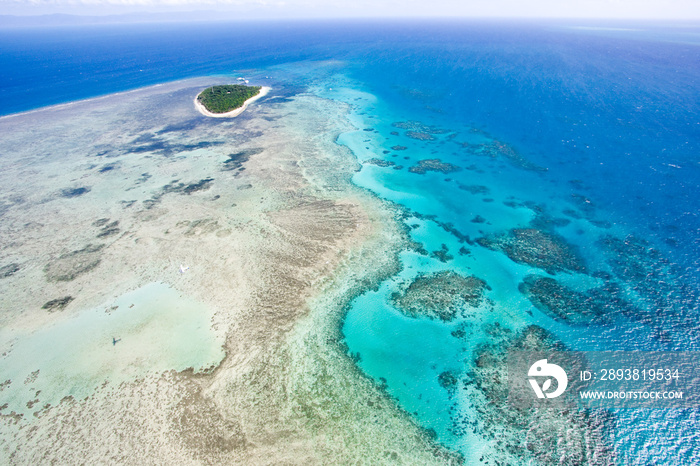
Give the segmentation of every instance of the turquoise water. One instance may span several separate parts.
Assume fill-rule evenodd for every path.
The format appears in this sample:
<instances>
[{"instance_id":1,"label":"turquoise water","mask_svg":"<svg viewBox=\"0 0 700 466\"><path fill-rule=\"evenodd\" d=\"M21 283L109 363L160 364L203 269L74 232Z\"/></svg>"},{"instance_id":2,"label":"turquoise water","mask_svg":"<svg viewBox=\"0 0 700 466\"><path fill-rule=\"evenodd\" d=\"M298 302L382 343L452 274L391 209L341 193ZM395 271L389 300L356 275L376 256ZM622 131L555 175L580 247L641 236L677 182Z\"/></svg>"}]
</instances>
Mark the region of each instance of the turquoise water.
<instances>
[{"instance_id":1,"label":"turquoise water","mask_svg":"<svg viewBox=\"0 0 700 466\"><path fill-rule=\"evenodd\" d=\"M190 298L184 298L173 288L165 284L156 282L128 292L93 309L86 310L72 318L29 334L5 329L0 330L0 338L13 349L2 360L2 376L16 382L4 390L3 397L13 412L31 414L31 407L25 403L42 392L41 405L57 405L65 395L80 399L92 394L94 389L104 383L118 384L147 374L174 369L180 371L190 368L196 372L206 371L219 364L224 357L223 337L217 337L210 327L214 311L202 303ZM104 344L112 339L117 340L111 345Z\"/></svg>"},{"instance_id":2,"label":"turquoise water","mask_svg":"<svg viewBox=\"0 0 700 466\"><path fill-rule=\"evenodd\" d=\"M586 100L588 105L578 109L574 120L567 105L552 106L544 112L516 104L525 98L513 93L510 102L501 95L512 89L507 80L542 79L534 65L515 71L512 64L498 63L495 72L506 78L505 88L471 88L472 92L492 98L488 109L495 113L509 109L513 114L503 118L498 139L479 118L479 108L453 109L445 100L468 101L463 84L452 90L449 80L435 72L409 90L404 75L372 71L383 80L368 78L370 65L361 65L362 82L337 83L325 96L344 101L353 106L353 122L359 130L341 135L338 142L350 148L364 165L353 181L410 211L405 223L412 237L428 254L405 253L401 258L403 273L355 300L342 327L350 351L362 369L379 383L443 443L461 451L468 461L477 461L485 436L466 439L464 430L452 428L464 418L478 418L468 388L450 393L439 384L439 375L448 370L467 380L474 363L474 354L484 344L500 341L488 334L494 323L515 333L531 323L547 329L570 348L581 350L697 350L697 268L695 240L681 244L680 236L697 234L696 224L682 224L698 213L690 197L697 164L695 157L679 147L677 128L657 132L663 139L641 150L644 128L668 123L639 116L647 112L637 99L653 105L655 114L669 104L667 83L660 83L658 74L630 87L655 86L625 104L629 111L616 115L615 102L603 105L595 91L576 99L564 94L558 100ZM619 294L637 309L625 314L611 302L604 307L610 318L604 325L573 326L540 312L518 289L527 274L545 274L543 270L513 260L471 241L513 229L533 227L538 216L533 205L549 220L565 220L547 228L577 248L590 272L557 274L555 279L580 292L604 285L600 272L613 273L616 253L628 258L630 252L609 251L600 243L604 237L627 239L630 234L649 241L640 250L660 249L668 266L652 265L654 277L648 281L621 276ZM622 463L645 464L652 460L665 464L694 464L699 454L694 438L695 416L693 411L676 413L674 422L652 413L617 412L617 454ZM418 276L427 276L443 269L483 278L491 287L486 294L492 306L470 309L467 315L447 323L423 317L411 318L398 311L391 297ZM554 66L559 86L575 87L587 76L586 87L602 90L622 85L619 65L594 57L581 58L579 47L556 45L558 61L581 59L577 67L595 64L603 75L580 71L567 78L568 66ZM458 166L460 171L412 173L406 169L428 158ZM684 107L694 114L683 123L690 132L679 135L684 146L696 145L697 106L687 101ZM512 147L519 157L485 156L473 148L498 141ZM676 65L632 59L624 65L635 69L637 80L644 66L670 72ZM407 136L405 122L419 121L433 137L428 142ZM527 50L525 54L546 62L553 59L551 50ZM531 124L514 123L523 118L536 119L541 126L523 134ZM446 248L451 256L445 263L430 253ZM462 325L468 328L468 338L457 338L451 333ZM627 120L611 128L600 128L600 120ZM443 228L446 222L459 232L456 236ZM697 87L690 89L688 99L698 98ZM377 158L396 165L386 167L376 163ZM424 49L435 51L445 45L432 44ZM524 95L535 91L519 83ZM579 135L578 127L594 127ZM524 45L508 52L525 52ZM432 65L447 67L445 59ZM541 94L541 101L557 100ZM468 255L457 252L466 246ZM445 72L453 78L454 69Z\"/></svg>"},{"instance_id":3,"label":"turquoise water","mask_svg":"<svg viewBox=\"0 0 700 466\"><path fill-rule=\"evenodd\" d=\"M471 378L476 352L486 344L497 344L531 324L539 325L573 350L698 350L699 279L700 275L697 194L700 190L700 51L697 27L638 25L629 33L570 28L561 24L468 23L456 22L432 23L265 24L239 30L221 25L202 31L195 26L174 25L155 29L115 27L107 34L93 30L57 31L3 33L0 90L8 113L194 75L225 74L252 67L289 97L300 91L347 103L356 130L339 135L338 142L353 151L363 166L352 181L404 209L403 222L415 247L401 254L402 271L354 300L342 325L346 345L360 367L443 445L461 451L469 462L477 462L488 448L498 448L480 426L479 396L463 383ZM700 461L696 411L666 413L618 412L614 434L620 464L694 464ZM487 285L478 305L460 305L455 319L448 321L402 312L394 300L418 279L449 271L483 280ZM580 294L607 285L616 287L601 307L605 319L581 324L541 311L522 289L528 275L550 278ZM515 229L531 229L558 238L575 251L585 269L548 270L541 264L521 260L487 244ZM458 381L452 389L445 389L442 374L451 373ZM480 427L469 430L455 427L467 420ZM581 309L563 308L576 319Z\"/></svg>"}]
</instances>

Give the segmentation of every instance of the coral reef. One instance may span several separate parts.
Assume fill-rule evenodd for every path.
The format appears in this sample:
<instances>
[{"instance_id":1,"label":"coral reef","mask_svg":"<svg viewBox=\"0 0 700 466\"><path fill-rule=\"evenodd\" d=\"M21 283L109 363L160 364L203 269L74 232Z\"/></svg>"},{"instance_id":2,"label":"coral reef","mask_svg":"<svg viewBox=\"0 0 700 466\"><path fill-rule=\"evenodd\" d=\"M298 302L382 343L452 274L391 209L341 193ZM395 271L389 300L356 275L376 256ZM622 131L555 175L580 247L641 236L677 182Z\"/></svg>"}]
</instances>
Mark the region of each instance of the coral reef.
<instances>
[{"instance_id":1,"label":"coral reef","mask_svg":"<svg viewBox=\"0 0 700 466\"><path fill-rule=\"evenodd\" d=\"M97 245L89 244L83 248L62 255L57 259L47 264L44 269L47 280L51 282L71 281L81 275L90 271L99 265L101 261L102 250L105 246L101 244Z\"/></svg>"},{"instance_id":2,"label":"coral reef","mask_svg":"<svg viewBox=\"0 0 700 466\"><path fill-rule=\"evenodd\" d=\"M118 229L119 221L115 220L115 221L108 223L103 224L101 231L97 234L97 238L104 238L118 234L121 231L119 227ZM104 218L99 220L105 220ZM107 221L110 219L106 219Z\"/></svg>"},{"instance_id":3,"label":"coral reef","mask_svg":"<svg viewBox=\"0 0 700 466\"><path fill-rule=\"evenodd\" d=\"M486 194L490 193L490 189L486 186L480 185L465 185L461 183L458 183L458 189L466 191L472 194Z\"/></svg>"},{"instance_id":4,"label":"coral reef","mask_svg":"<svg viewBox=\"0 0 700 466\"><path fill-rule=\"evenodd\" d=\"M540 268L552 274L562 270L586 273L586 267L575 246L568 244L564 238L556 234L533 228L520 228L511 230L505 234L479 238L475 241L479 244L487 248L505 253L509 258L515 262Z\"/></svg>"},{"instance_id":5,"label":"coral reef","mask_svg":"<svg viewBox=\"0 0 700 466\"><path fill-rule=\"evenodd\" d=\"M607 412L582 410L565 397L547 400L554 406L545 408L538 406L530 391L521 404L510 399L513 381L509 379L509 374L527 374L528 367L508 367L514 363L508 355L520 352L542 352L546 354L566 351L565 347L549 333L540 327L531 325L514 336L501 332L494 343L483 345L476 351L473 370L467 376L465 386L472 386L485 397L479 409L482 416L484 433L489 437L496 439L503 450L526 463L569 465L604 465L615 464L616 456L609 436L615 420ZM574 374L583 362L573 355L566 358L565 370ZM467 419L457 419L453 428L457 434L466 429L473 428ZM530 390L526 384L527 377L523 376L521 389ZM576 379L571 379L569 384L576 385ZM521 363L527 362L523 357Z\"/></svg>"},{"instance_id":6,"label":"coral reef","mask_svg":"<svg viewBox=\"0 0 700 466\"><path fill-rule=\"evenodd\" d=\"M46 303L42 306L42 309L52 312L63 310L68 304L75 299L71 296L64 296L64 297L51 300Z\"/></svg>"},{"instance_id":7,"label":"coral reef","mask_svg":"<svg viewBox=\"0 0 700 466\"><path fill-rule=\"evenodd\" d=\"M250 148L252 149L247 149L237 152L229 154L227 158L223 163L222 171L231 171L235 170L242 171L244 170L243 164L248 161L250 157L262 153L264 149L260 148Z\"/></svg>"},{"instance_id":8,"label":"coral reef","mask_svg":"<svg viewBox=\"0 0 700 466\"><path fill-rule=\"evenodd\" d=\"M547 168L542 167L530 161L517 152L512 146L497 140L493 140L492 142L483 144L475 144L463 143L462 145L472 150L477 155L487 156L493 158L503 158L514 166L521 169L532 171L547 171Z\"/></svg>"},{"instance_id":9,"label":"coral reef","mask_svg":"<svg viewBox=\"0 0 700 466\"><path fill-rule=\"evenodd\" d=\"M163 186L162 190L163 194L170 193L176 193L185 195L189 195L195 192L200 191L208 190L211 186L214 179L212 178L206 178L195 182L187 184L183 183L178 180L174 180L167 185Z\"/></svg>"},{"instance_id":10,"label":"coral reef","mask_svg":"<svg viewBox=\"0 0 700 466\"><path fill-rule=\"evenodd\" d=\"M372 158L364 162L366 164L370 164L382 167L392 167L396 165L394 162L384 160L376 158Z\"/></svg>"},{"instance_id":11,"label":"coral reef","mask_svg":"<svg viewBox=\"0 0 700 466\"><path fill-rule=\"evenodd\" d=\"M444 263L445 263L455 258L451 255L448 248L445 244L442 244L440 250L433 251L430 256L439 260Z\"/></svg>"},{"instance_id":12,"label":"coral reef","mask_svg":"<svg viewBox=\"0 0 700 466\"><path fill-rule=\"evenodd\" d=\"M13 275L18 271L20 270L20 265L16 263L12 263L7 265L0 267L0 278L5 278Z\"/></svg>"},{"instance_id":13,"label":"coral reef","mask_svg":"<svg viewBox=\"0 0 700 466\"><path fill-rule=\"evenodd\" d=\"M424 316L445 321L451 321L459 315L460 310L467 306L477 307L481 302L483 297L484 290L490 289L484 280L474 276L463 276L450 271L442 271L434 274L419 276L402 292L393 294L392 299L395 306L405 314L412 317Z\"/></svg>"},{"instance_id":14,"label":"coral reef","mask_svg":"<svg viewBox=\"0 0 700 466\"><path fill-rule=\"evenodd\" d=\"M60 195L65 198L73 198L81 196L91 191L91 187L79 187L77 188L65 188L60 191Z\"/></svg>"},{"instance_id":15,"label":"coral reef","mask_svg":"<svg viewBox=\"0 0 700 466\"><path fill-rule=\"evenodd\" d=\"M435 158L436 159L428 159L420 160L417 165L413 166L408 169L411 173L424 174L429 171L441 172L442 173L447 174L461 170L461 168L455 165L449 163L443 162L439 159Z\"/></svg>"},{"instance_id":16,"label":"coral reef","mask_svg":"<svg viewBox=\"0 0 700 466\"><path fill-rule=\"evenodd\" d=\"M519 286L519 290L541 311L553 318L571 325L580 325L601 324L610 322L612 316L620 312L626 315L633 315L636 311L627 301L620 297L621 293L618 286L608 283L604 286L581 292L572 289L559 283L553 278L534 275L528 275Z\"/></svg>"},{"instance_id":17,"label":"coral reef","mask_svg":"<svg viewBox=\"0 0 700 466\"><path fill-rule=\"evenodd\" d=\"M152 134L146 133L134 139L130 144L120 150L127 154L151 152L158 155L169 156L184 152L216 146L224 144L224 141L201 141L192 144L174 143L166 139L159 138Z\"/></svg>"},{"instance_id":18,"label":"coral reef","mask_svg":"<svg viewBox=\"0 0 700 466\"><path fill-rule=\"evenodd\" d=\"M428 133L413 131L406 131L406 136L413 139L424 141L430 141L435 140L435 137Z\"/></svg>"},{"instance_id":19,"label":"coral reef","mask_svg":"<svg viewBox=\"0 0 700 466\"><path fill-rule=\"evenodd\" d=\"M396 122L392 123L392 126L402 129L418 132L434 134L445 134L449 131L442 129L432 126L426 125L418 121L406 121L404 122Z\"/></svg>"},{"instance_id":20,"label":"coral reef","mask_svg":"<svg viewBox=\"0 0 700 466\"><path fill-rule=\"evenodd\" d=\"M648 313L637 315L637 319L648 325L651 325L659 339L668 340L672 334L683 335L678 330L682 328L689 332L698 332L697 317L693 311L700 299L696 288L679 278L682 272L664 256L662 252L646 240L630 234L624 239L606 235L598 243L605 253L613 275L619 280L625 283L643 304ZM675 330L669 333L665 328Z\"/></svg>"}]
</instances>

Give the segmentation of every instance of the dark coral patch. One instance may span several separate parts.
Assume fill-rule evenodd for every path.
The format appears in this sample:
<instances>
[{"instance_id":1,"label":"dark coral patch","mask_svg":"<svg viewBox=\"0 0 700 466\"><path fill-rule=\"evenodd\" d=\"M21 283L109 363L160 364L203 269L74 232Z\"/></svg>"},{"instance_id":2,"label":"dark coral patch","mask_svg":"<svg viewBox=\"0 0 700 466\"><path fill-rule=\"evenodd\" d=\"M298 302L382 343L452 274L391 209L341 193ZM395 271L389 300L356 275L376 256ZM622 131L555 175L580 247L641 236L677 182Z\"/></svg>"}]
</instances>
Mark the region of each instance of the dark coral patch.
<instances>
[{"instance_id":1,"label":"dark coral patch","mask_svg":"<svg viewBox=\"0 0 700 466\"><path fill-rule=\"evenodd\" d=\"M444 263L445 263L455 258L451 255L448 248L445 244L442 244L440 250L433 251L430 256L439 260Z\"/></svg>"},{"instance_id":2,"label":"dark coral patch","mask_svg":"<svg viewBox=\"0 0 700 466\"><path fill-rule=\"evenodd\" d=\"M110 229L105 229L98 233L97 238L104 238L112 236L119 234L121 230L118 228L108 228Z\"/></svg>"},{"instance_id":3,"label":"dark coral patch","mask_svg":"<svg viewBox=\"0 0 700 466\"><path fill-rule=\"evenodd\" d=\"M445 371L440 373L438 377L438 382L441 387L449 391L455 390L459 381L458 377L453 372L449 371Z\"/></svg>"},{"instance_id":4,"label":"dark coral patch","mask_svg":"<svg viewBox=\"0 0 700 466\"><path fill-rule=\"evenodd\" d=\"M81 196L91 191L91 187L79 187L77 188L66 188L61 190L60 195L65 198L73 198Z\"/></svg>"},{"instance_id":5,"label":"dark coral patch","mask_svg":"<svg viewBox=\"0 0 700 466\"><path fill-rule=\"evenodd\" d=\"M508 454L499 464L513 464L513 458L518 458L517 464L559 464L564 465L615 464L615 452L610 440L610 433L614 426L614 421L607 412L580 409L575 402L564 396L549 400L548 409L537 409L537 401L525 376L513 378L512 374L527 374L532 361L524 357L519 358L511 356L526 353L539 353L546 357L556 352L559 356L557 362L569 374L577 374L584 366L585 362L575 354L565 353L566 347L552 335L540 327L532 325L513 335L503 332L491 343L482 345L477 349L473 367L465 379L465 384L471 384L486 397L478 406L485 435L498 439L501 451ZM457 417L454 427L457 435L473 427ZM568 392L572 392L581 382L570 376Z\"/></svg>"},{"instance_id":6,"label":"dark coral patch","mask_svg":"<svg viewBox=\"0 0 700 466\"><path fill-rule=\"evenodd\" d=\"M249 160L253 156L261 153L265 150L261 148L251 148L232 153L228 155L228 159L226 159L223 163L222 171L228 171L237 170L241 171L244 169L243 164Z\"/></svg>"},{"instance_id":7,"label":"dark coral patch","mask_svg":"<svg viewBox=\"0 0 700 466\"><path fill-rule=\"evenodd\" d=\"M596 207L592 200L585 195L576 193L572 193L570 198L570 202L584 214L587 219L592 220L595 213Z\"/></svg>"},{"instance_id":8,"label":"dark coral patch","mask_svg":"<svg viewBox=\"0 0 700 466\"><path fill-rule=\"evenodd\" d=\"M478 238L477 243L487 248L505 253L509 258L515 262L540 268L552 274L564 270L585 273L586 267L575 246L568 244L564 238L558 235L533 228L511 229L507 234Z\"/></svg>"},{"instance_id":9,"label":"dark coral patch","mask_svg":"<svg viewBox=\"0 0 700 466\"><path fill-rule=\"evenodd\" d=\"M387 161L380 159L376 158L372 158L364 162L365 164L369 164L378 166L383 167L391 167L395 166L395 163L391 161Z\"/></svg>"},{"instance_id":10,"label":"dark coral patch","mask_svg":"<svg viewBox=\"0 0 700 466\"><path fill-rule=\"evenodd\" d=\"M428 133L413 131L406 131L406 136L413 139L424 141L430 141L435 140L435 137Z\"/></svg>"},{"instance_id":11,"label":"dark coral patch","mask_svg":"<svg viewBox=\"0 0 700 466\"><path fill-rule=\"evenodd\" d=\"M459 183L458 186L459 189L466 191L472 194L487 194L491 191L490 190L487 186L479 185L466 185Z\"/></svg>"},{"instance_id":12,"label":"dark coral patch","mask_svg":"<svg viewBox=\"0 0 700 466\"><path fill-rule=\"evenodd\" d=\"M146 209L150 209L157 205L162 200L163 196L169 193L173 193L185 195L189 195L198 191L205 191L211 187L214 178L205 178L193 183L183 183L178 180L174 180L164 186L157 192L152 195L150 199L143 200L143 204Z\"/></svg>"},{"instance_id":13,"label":"dark coral patch","mask_svg":"<svg viewBox=\"0 0 700 466\"><path fill-rule=\"evenodd\" d=\"M461 168L455 165L449 163L443 162L439 159L428 159L420 160L417 165L413 166L408 169L411 173L424 174L429 171L433 171L442 173L447 174L461 170Z\"/></svg>"},{"instance_id":14,"label":"dark coral patch","mask_svg":"<svg viewBox=\"0 0 700 466\"><path fill-rule=\"evenodd\" d=\"M447 322L455 319L463 308L468 306L475 307L481 303L484 291L489 288L485 281L475 276L465 276L449 271L445 271L428 275L418 276L402 293L393 293L392 298L395 306L404 313L411 317L426 316L432 319L439 319Z\"/></svg>"},{"instance_id":15,"label":"dark coral patch","mask_svg":"<svg viewBox=\"0 0 700 466\"><path fill-rule=\"evenodd\" d=\"M114 222L104 224L100 232L97 236L99 238L103 238L115 235L122 231L118 227L119 221L112 221Z\"/></svg>"},{"instance_id":16,"label":"dark coral patch","mask_svg":"<svg viewBox=\"0 0 700 466\"><path fill-rule=\"evenodd\" d=\"M224 141L202 141L190 144L179 144L173 143L166 139L159 138L152 134L143 134L132 141L131 145L123 149L125 153L142 153L151 152L161 155L168 156L183 152L192 151L198 149L206 148L224 144Z\"/></svg>"},{"instance_id":17,"label":"dark coral patch","mask_svg":"<svg viewBox=\"0 0 700 466\"><path fill-rule=\"evenodd\" d=\"M101 261L101 256L104 245L94 245L90 244L79 250L76 250L66 254L61 255L58 259L46 265L44 269L48 281L71 281L81 275L90 271L99 265Z\"/></svg>"},{"instance_id":18,"label":"dark coral patch","mask_svg":"<svg viewBox=\"0 0 700 466\"><path fill-rule=\"evenodd\" d=\"M504 159L516 167L522 169L532 171L547 171L547 169L536 164L527 159L518 152L511 146L499 141L495 140L489 143L472 145L474 144L463 143L463 146L472 150L474 154L487 156L493 158L500 158Z\"/></svg>"},{"instance_id":19,"label":"dark coral patch","mask_svg":"<svg viewBox=\"0 0 700 466\"><path fill-rule=\"evenodd\" d=\"M561 284L552 278L532 275L526 277L519 287L520 292L527 296L534 306L554 319L573 325L603 324L611 321L612 317L619 313L626 315L634 315L634 309L630 304L620 297L621 293L618 287L612 284L608 284L602 287L580 292Z\"/></svg>"},{"instance_id":20,"label":"dark coral patch","mask_svg":"<svg viewBox=\"0 0 700 466\"><path fill-rule=\"evenodd\" d=\"M15 263L11 263L2 267L0 267L0 278L4 278L9 277L13 275L18 271L20 270L20 268L19 264Z\"/></svg>"},{"instance_id":21,"label":"dark coral patch","mask_svg":"<svg viewBox=\"0 0 700 466\"><path fill-rule=\"evenodd\" d=\"M64 309L68 304L75 299L71 296L64 296L64 297L51 300L46 303L41 308L50 312L60 311Z\"/></svg>"},{"instance_id":22,"label":"dark coral patch","mask_svg":"<svg viewBox=\"0 0 700 466\"><path fill-rule=\"evenodd\" d=\"M158 135L175 132L177 133L181 133L186 131L190 131L194 129L198 126L206 123L209 120L204 120L198 118L192 119L175 124L171 124L166 126L162 129L156 132Z\"/></svg>"},{"instance_id":23,"label":"dark coral patch","mask_svg":"<svg viewBox=\"0 0 700 466\"><path fill-rule=\"evenodd\" d=\"M453 235L458 239L460 243L474 244L474 243L469 236L457 230L453 223L449 222L442 222L435 220L437 224L447 232Z\"/></svg>"},{"instance_id":24,"label":"dark coral patch","mask_svg":"<svg viewBox=\"0 0 700 466\"><path fill-rule=\"evenodd\" d=\"M459 252L460 255L470 255L471 253L470 249L469 249L465 247L461 247L458 252Z\"/></svg>"},{"instance_id":25,"label":"dark coral patch","mask_svg":"<svg viewBox=\"0 0 700 466\"><path fill-rule=\"evenodd\" d=\"M657 282L661 279L662 269L664 265L668 265L668 261L663 256L659 250L655 248L646 240L631 235L623 239L611 236L606 236L599 243L612 255L608 261L616 275L622 279L633 281L646 281L649 277L652 282Z\"/></svg>"},{"instance_id":26,"label":"dark coral patch","mask_svg":"<svg viewBox=\"0 0 700 466\"><path fill-rule=\"evenodd\" d=\"M449 131L439 128L434 126L426 125L418 121L406 121L402 122L396 122L392 123L392 126L403 129L415 132L433 134L445 134L449 132Z\"/></svg>"},{"instance_id":27,"label":"dark coral patch","mask_svg":"<svg viewBox=\"0 0 700 466\"><path fill-rule=\"evenodd\" d=\"M141 184L146 182L153 176L148 173L142 173L138 179L136 180L136 184Z\"/></svg>"},{"instance_id":28,"label":"dark coral patch","mask_svg":"<svg viewBox=\"0 0 700 466\"><path fill-rule=\"evenodd\" d=\"M630 235L624 239L611 236L603 237L599 243L605 253L613 275L618 279L625 282L636 296L644 302L644 308L651 310L648 314L638 316L646 323L652 326L660 339L669 339L673 333L680 338L684 338L683 331L677 330L683 328L695 333L698 329L697 316L692 310L696 309L699 298L697 290L679 278L679 271L672 262L662 254L662 252L645 239ZM665 328L674 329L671 334Z\"/></svg>"},{"instance_id":29,"label":"dark coral patch","mask_svg":"<svg viewBox=\"0 0 700 466\"><path fill-rule=\"evenodd\" d=\"M195 182L186 184L175 180L162 187L162 194L171 193L176 193L184 195L189 195L195 192L208 190L211 186L214 179L212 178L206 178Z\"/></svg>"}]
</instances>

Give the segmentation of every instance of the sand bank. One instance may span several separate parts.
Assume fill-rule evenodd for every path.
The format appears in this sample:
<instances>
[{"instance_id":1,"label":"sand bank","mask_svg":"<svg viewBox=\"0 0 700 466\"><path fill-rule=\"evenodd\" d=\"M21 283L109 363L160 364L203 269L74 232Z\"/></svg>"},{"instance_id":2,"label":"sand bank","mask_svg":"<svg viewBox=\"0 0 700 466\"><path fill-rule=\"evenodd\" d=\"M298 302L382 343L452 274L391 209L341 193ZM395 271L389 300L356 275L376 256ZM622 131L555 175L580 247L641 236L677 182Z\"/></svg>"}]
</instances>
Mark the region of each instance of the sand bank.
<instances>
[{"instance_id":1,"label":"sand bank","mask_svg":"<svg viewBox=\"0 0 700 466\"><path fill-rule=\"evenodd\" d=\"M252 103L268 94L271 89L270 87L262 86L258 94L246 100L241 107L225 113L213 113L207 110L198 100L199 94L195 97L194 102L195 106L199 112L205 116L219 118L231 118L239 115Z\"/></svg>"}]
</instances>

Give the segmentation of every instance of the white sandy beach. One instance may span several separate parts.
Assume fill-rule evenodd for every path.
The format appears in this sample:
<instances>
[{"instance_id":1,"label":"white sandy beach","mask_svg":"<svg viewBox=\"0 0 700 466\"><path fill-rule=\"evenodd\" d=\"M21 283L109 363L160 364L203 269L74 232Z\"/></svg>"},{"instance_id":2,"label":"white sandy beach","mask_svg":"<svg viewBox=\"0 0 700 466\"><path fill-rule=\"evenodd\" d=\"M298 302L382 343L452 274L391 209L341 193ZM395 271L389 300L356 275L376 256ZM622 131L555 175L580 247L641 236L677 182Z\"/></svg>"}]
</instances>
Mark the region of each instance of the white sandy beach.
<instances>
[{"instance_id":1,"label":"white sandy beach","mask_svg":"<svg viewBox=\"0 0 700 466\"><path fill-rule=\"evenodd\" d=\"M258 94L246 100L241 107L228 112L219 114L210 112L199 102L198 98L201 93L197 94L194 100L195 106L200 113L205 116L217 118L232 118L237 116L244 112L250 104L258 100L268 94L272 87L262 86Z\"/></svg>"}]
</instances>

